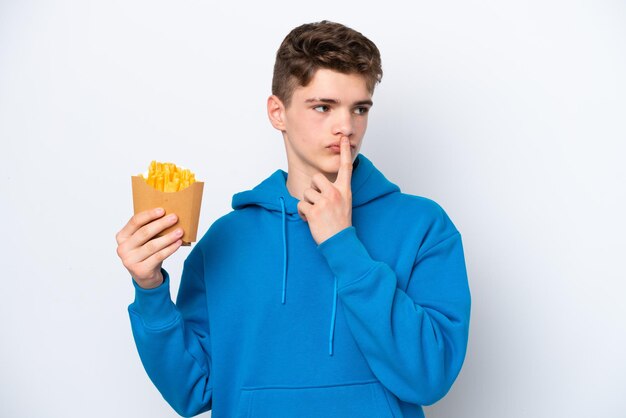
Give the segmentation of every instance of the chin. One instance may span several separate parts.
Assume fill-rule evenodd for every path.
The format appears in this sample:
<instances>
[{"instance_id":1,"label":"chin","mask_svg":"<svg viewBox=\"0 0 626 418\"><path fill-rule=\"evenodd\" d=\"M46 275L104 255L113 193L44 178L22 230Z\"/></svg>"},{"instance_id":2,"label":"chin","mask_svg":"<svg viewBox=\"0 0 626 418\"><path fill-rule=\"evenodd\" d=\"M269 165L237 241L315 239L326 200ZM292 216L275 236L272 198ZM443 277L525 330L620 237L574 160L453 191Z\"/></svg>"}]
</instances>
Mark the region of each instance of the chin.
<instances>
[{"instance_id":1,"label":"chin","mask_svg":"<svg viewBox=\"0 0 626 418\"><path fill-rule=\"evenodd\" d=\"M335 175L338 173L340 165L340 160L338 155L335 160L337 161L328 161L324 164L320 164L318 167L319 171L323 173L324 174L330 174Z\"/></svg>"}]
</instances>

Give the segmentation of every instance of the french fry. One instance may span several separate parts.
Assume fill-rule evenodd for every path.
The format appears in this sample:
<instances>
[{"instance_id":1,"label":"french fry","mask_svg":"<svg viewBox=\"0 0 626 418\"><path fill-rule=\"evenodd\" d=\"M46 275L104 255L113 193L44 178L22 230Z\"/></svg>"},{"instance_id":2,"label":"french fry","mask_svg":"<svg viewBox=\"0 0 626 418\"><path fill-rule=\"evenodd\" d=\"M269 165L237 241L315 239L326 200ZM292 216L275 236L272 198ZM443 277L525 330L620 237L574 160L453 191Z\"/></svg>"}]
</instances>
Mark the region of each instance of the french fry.
<instances>
[{"instance_id":1,"label":"french fry","mask_svg":"<svg viewBox=\"0 0 626 418\"><path fill-rule=\"evenodd\" d=\"M147 177L143 175L140 176L146 181L146 183L157 190L164 192L176 192L185 189L195 182L195 174L188 169L183 169L172 163L167 163L158 162L153 160L150 164Z\"/></svg>"}]
</instances>

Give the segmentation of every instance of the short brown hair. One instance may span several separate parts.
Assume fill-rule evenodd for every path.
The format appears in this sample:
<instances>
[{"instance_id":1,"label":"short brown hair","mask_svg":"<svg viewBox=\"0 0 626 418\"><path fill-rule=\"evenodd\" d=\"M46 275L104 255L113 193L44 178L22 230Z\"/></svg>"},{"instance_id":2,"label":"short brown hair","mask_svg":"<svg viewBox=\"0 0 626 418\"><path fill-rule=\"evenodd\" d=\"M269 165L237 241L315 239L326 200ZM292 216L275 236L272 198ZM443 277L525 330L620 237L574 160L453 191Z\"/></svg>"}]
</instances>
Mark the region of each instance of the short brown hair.
<instances>
[{"instance_id":1,"label":"short brown hair","mask_svg":"<svg viewBox=\"0 0 626 418\"><path fill-rule=\"evenodd\" d=\"M375 44L359 32L340 24L324 20L320 22L305 24L294 28L285 38L277 51L272 83L272 92L288 107L295 87L308 85L317 70L322 68L334 70L346 74L359 74L365 77L367 88L372 93L377 82L382 80L382 70L380 54Z\"/></svg>"}]
</instances>

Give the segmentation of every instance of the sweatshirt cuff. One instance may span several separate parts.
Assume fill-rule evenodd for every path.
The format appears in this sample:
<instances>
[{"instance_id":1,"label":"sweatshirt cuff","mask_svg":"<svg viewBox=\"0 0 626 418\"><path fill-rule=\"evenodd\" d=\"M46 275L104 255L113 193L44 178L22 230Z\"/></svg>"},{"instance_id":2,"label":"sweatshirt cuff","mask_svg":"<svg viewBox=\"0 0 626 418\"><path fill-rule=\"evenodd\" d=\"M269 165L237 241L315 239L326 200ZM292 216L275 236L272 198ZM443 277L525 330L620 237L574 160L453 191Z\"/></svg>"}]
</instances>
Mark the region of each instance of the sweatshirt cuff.
<instances>
[{"instance_id":1,"label":"sweatshirt cuff","mask_svg":"<svg viewBox=\"0 0 626 418\"><path fill-rule=\"evenodd\" d=\"M166 271L162 269L163 279L163 283L158 287L151 289L146 289L142 288L133 280L133 284L135 288L135 298L134 303L128 308L140 316L145 326L152 328L159 328L167 325L175 321L178 317L178 313L171 299L169 283L169 275Z\"/></svg>"},{"instance_id":2,"label":"sweatshirt cuff","mask_svg":"<svg viewBox=\"0 0 626 418\"><path fill-rule=\"evenodd\" d=\"M358 280L375 267L377 262L371 258L367 250L356 234L356 229L352 226L342 230L317 246L318 248L327 261L330 268L338 280L338 288L344 287Z\"/></svg>"}]
</instances>

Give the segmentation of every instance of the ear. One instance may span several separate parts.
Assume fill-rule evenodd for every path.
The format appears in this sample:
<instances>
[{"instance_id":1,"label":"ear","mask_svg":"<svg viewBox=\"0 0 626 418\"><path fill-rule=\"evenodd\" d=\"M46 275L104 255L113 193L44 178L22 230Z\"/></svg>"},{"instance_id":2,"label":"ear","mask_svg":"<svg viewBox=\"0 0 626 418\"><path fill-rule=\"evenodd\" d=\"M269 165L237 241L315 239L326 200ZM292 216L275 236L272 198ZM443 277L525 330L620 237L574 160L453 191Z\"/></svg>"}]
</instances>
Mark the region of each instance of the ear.
<instances>
[{"instance_id":1,"label":"ear","mask_svg":"<svg viewBox=\"0 0 626 418\"><path fill-rule=\"evenodd\" d=\"M285 117L285 107L282 101L275 95L271 95L267 100L267 110L269 119L271 123L274 128L283 132L286 130Z\"/></svg>"}]
</instances>

